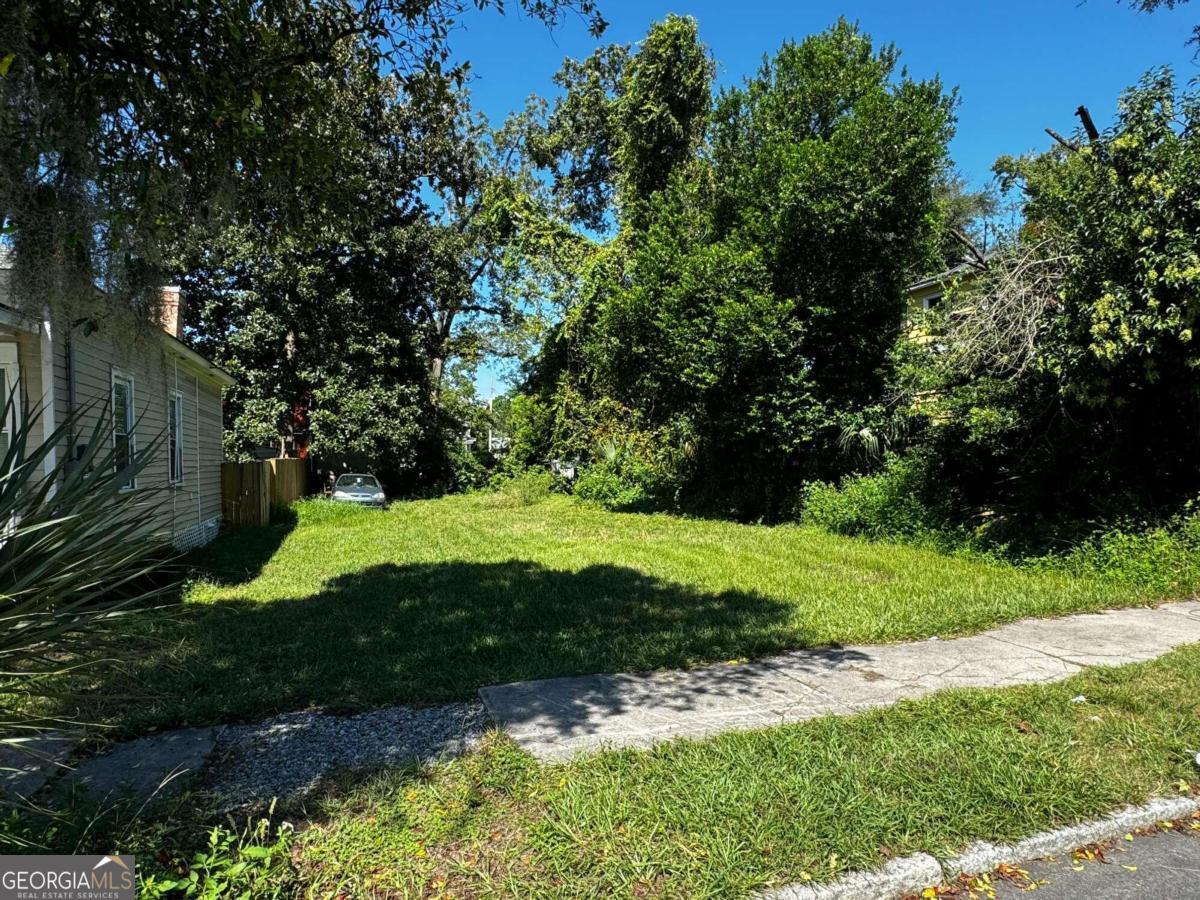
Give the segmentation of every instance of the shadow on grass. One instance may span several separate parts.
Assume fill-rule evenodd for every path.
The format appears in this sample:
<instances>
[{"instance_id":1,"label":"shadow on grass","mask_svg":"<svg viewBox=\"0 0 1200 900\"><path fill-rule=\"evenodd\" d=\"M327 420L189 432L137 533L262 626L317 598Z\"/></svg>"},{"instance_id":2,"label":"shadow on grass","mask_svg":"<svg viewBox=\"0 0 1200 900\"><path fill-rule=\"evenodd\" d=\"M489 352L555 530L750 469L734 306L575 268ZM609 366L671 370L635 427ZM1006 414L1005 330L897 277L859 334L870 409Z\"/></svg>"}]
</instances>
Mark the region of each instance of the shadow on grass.
<instances>
[{"instance_id":1,"label":"shadow on grass","mask_svg":"<svg viewBox=\"0 0 1200 900\"><path fill-rule=\"evenodd\" d=\"M172 617L170 651L154 651L121 676L100 687L100 694L128 693L129 679L159 694L155 702L109 713L123 732L147 727L257 718L274 712L316 706L340 711L392 704L472 699L480 686L546 677L684 667L707 661L766 654L802 645L788 604L741 590L712 593L650 577L631 568L600 564L575 572L549 569L528 560L494 563L385 564L333 579L313 596L262 602L236 600L186 607Z\"/></svg>"},{"instance_id":2,"label":"shadow on grass","mask_svg":"<svg viewBox=\"0 0 1200 900\"><path fill-rule=\"evenodd\" d=\"M180 565L191 571L204 574L210 581L223 586L235 586L247 583L256 578L298 523L297 513L289 506L277 505L272 508L270 525L245 527L231 534L222 535L220 539L185 556Z\"/></svg>"}]
</instances>

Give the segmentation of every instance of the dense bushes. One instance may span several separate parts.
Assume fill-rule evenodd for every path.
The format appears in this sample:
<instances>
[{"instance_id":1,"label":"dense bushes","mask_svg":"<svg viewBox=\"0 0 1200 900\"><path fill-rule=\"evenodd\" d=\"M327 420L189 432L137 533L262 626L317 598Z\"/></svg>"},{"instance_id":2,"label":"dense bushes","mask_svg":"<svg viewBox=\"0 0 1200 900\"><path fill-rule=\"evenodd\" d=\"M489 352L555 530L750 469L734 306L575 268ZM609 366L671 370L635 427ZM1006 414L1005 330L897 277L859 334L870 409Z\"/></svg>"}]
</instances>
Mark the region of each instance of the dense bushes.
<instances>
[{"instance_id":1,"label":"dense bushes","mask_svg":"<svg viewBox=\"0 0 1200 900\"><path fill-rule=\"evenodd\" d=\"M579 493L612 505L672 501L747 518L779 517L805 480L836 477L849 469L837 440L845 429L864 425L863 411L879 401L888 381L888 352L904 316L903 283L925 263L938 237L937 183L946 173L953 101L937 81L916 82L900 71L894 47L874 48L870 38L845 21L799 43L787 43L746 83L700 105L696 85L707 101L713 69L691 21L672 17L656 26L637 52L604 50L582 65L563 69L564 96L548 125L556 146L573 148L556 176L565 191L587 172L615 186L617 232L570 279L568 311L530 368L516 456L582 459L587 466ZM673 140L668 153L624 152L645 145L644 123L657 121ZM598 451L612 434L622 442L635 433L635 452L613 460Z\"/></svg>"},{"instance_id":2,"label":"dense bushes","mask_svg":"<svg viewBox=\"0 0 1200 900\"><path fill-rule=\"evenodd\" d=\"M583 461L577 495L615 509L667 505L766 520L793 517L843 534L918 540L953 549L1092 569L1158 586L1187 582L1190 520L1172 518L1200 484L1200 90L1178 93L1169 71L1153 72L1122 97L1116 123L1104 134L1079 133L1051 152L996 163L1003 187L1020 186L1025 224L946 292L941 310L914 324L904 309L903 284L928 267L947 237L946 156L953 104L937 81L917 82L898 74L895 48L878 49L854 27L841 22L825 33L784 47L741 87L723 92L702 116L694 103L671 104L672 79L638 84L640 50L599 56L565 79L566 97L549 131L569 120L595 130L571 132L572 177L590 172L589 186L637 183L620 148L630 103L688 111L669 161L636 197L615 190L616 203L616 232L573 273L566 313L533 362L515 417L514 461L541 464L556 457ZM690 93L709 73L702 53L682 53ZM675 19L654 28L672 30L672 46L696 47L695 27ZM559 188L577 189L580 183L554 170Z\"/></svg>"},{"instance_id":3,"label":"dense bushes","mask_svg":"<svg viewBox=\"0 0 1200 900\"><path fill-rule=\"evenodd\" d=\"M904 456L888 454L883 470L871 474L848 476L838 485L822 482L809 483L801 492L797 513L802 523L816 525L836 533L851 536L935 540L949 530L950 515L944 503L933 496L929 459L919 454Z\"/></svg>"},{"instance_id":4,"label":"dense bushes","mask_svg":"<svg viewBox=\"0 0 1200 900\"><path fill-rule=\"evenodd\" d=\"M610 509L633 510L672 504L676 497L677 479L667 452L644 440L641 447L632 441L623 443L614 438L607 438L600 443L593 461L581 474L574 486L574 493L582 499L599 503Z\"/></svg>"},{"instance_id":5,"label":"dense bushes","mask_svg":"<svg viewBox=\"0 0 1200 900\"><path fill-rule=\"evenodd\" d=\"M1200 493L1200 459L1195 446L1200 427L1200 126L1200 91L1177 93L1171 73L1157 70L1124 94L1115 126L1100 136L1077 134L1070 148L997 163L1002 179L1021 188L1027 221L1011 245L992 257L986 270L952 288L944 314L926 319L913 337L901 337L894 353L893 403L906 422L884 471L807 490L802 516L843 533L908 537L922 535L1043 565L1098 572L1168 593L1193 583L1200 521L1186 501Z\"/></svg>"},{"instance_id":6,"label":"dense bushes","mask_svg":"<svg viewBox=\"0 0 1200 900\"><path fill-rule=\"evenodd\" d=\"M1200 90L1177 94L1171 73L1159 70L1122 96L1116 125L1094 139L1076 134L1075 147L998 163L997 170L1008 183L1020 186L1027 220L1014 246L993 259L987 271L953 301L940 344L946 352L927 354L924 364L940 416L923 439L943 460L942 471L949 485L1028 528L1042 519L1115 520L1128 516L1157 520L1200 492L1200 458L1195 449L1200 427L1200 119Z\"/></svg>"},{"instance_id":7,"label":"dense bushes","mask_svg":"<svg viewBox=\"0 0 1200 900\"><path fill-rule=\"evenodd\" d=\"M842 535L917 543L946 552L1001 559L1029 568L1064 572L1081 576L1098 576L1138 587L1155 596L1183 596L1200 589L1200 503L1188 502L1179 513L1161 521L1126 519L1111 523L1054 520L1046 531L1014 539L1013 531L996 522L994 516L982 516L972 523L966 521L938 491L945 488L936 477L935 461L929 456L917 453L906 456L890 455L884 468L874 474L849 476L838 485L812 482L802 493L798 512L801 521Z\"/></svg>"},{"instance_id":8,"label":"dense bushes","mask_svg":"<svg viewBox=\"0 0 1200 900\"><path fill-rule=\"evenodd\" d=\"M1081 574L1098 574L1126 583L1137 585L1158 596L1183 596L1193 594L1200 586L1200 511L1190 502L1181 513L1160 524L1130 521L1098 530L1064 553L1048 555L1028 561L1029 565Z\"/></svg>"}]
</instances>

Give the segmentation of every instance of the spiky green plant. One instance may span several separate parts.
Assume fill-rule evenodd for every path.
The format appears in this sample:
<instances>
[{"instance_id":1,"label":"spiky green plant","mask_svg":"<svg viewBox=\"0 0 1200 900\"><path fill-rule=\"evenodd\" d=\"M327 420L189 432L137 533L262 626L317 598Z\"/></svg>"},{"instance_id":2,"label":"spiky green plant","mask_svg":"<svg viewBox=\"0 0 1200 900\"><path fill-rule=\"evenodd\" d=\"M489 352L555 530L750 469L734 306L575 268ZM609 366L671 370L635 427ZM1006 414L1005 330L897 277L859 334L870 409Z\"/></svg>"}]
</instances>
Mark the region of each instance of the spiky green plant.
<instances>
[{"instance_id":1,"label":"spiky green plant","mask_svg":"<svg viewBox=\"0 0 1200 900\"><path fill-rule=\"evenodd\" d=\"M161 490L149 484L130 491L124 487L145 468L160 444L160 438L131 453L114 440L109 416L102 410L76 457L63 452L68 436L80 430L83 409L43 435L40 423L45 421L37 408L24 417L12 415L19 397L16 387L3 399L2 420L13 422L9 443L0 460L0 746L39 755L31 740L52 729L86 727L70 711L68 672L131 654L133 649L118 640L125 615L164 590L164 581L150 578L163 564L168 542L152 531L154 507L160 502Z\"/></svg>"}]
</instances>

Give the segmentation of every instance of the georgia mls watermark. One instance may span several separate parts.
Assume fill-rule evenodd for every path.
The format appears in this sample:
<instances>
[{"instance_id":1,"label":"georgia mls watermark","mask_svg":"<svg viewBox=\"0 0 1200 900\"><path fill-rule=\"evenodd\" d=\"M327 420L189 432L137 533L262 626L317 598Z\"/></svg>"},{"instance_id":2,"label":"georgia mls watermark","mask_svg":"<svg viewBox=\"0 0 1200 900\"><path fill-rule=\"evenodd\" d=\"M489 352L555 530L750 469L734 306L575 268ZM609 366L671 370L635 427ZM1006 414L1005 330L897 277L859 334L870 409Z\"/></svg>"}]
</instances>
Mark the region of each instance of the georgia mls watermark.
<instances>
[{"instance_id":1,"label":"georgia mls watermark","mask_svg":"<svg viewBox=\"0 0 1200 900\"><path fill-rule=\"evenodd\" d=\"M0 856L0 900L134 900L136 883L134 855L81 856L69 855L24 855L20 856Z\"/></svg>"}]
</instances>

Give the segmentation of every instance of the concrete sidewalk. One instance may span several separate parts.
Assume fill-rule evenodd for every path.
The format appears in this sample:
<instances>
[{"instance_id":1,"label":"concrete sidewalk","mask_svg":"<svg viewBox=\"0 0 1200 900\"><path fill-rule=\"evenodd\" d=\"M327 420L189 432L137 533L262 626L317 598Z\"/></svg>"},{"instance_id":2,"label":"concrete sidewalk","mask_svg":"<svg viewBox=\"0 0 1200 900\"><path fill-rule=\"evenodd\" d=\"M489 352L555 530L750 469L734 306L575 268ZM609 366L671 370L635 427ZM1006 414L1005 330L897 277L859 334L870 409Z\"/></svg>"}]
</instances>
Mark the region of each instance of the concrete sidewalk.
<instances>
[{"instance_id":1,"label":"concrete sidewalk","mask_svg":"<svg viewBox=\"0 0 1200 900\"><path fill-rule=\"evenodd\" d=\"M488 712L521 746L542 760L564 760L579 752L603 748L642 747L677 737L699 738L726 731L753 729L886 705L952 687L1001 687L1060 680L1094 665L1121 665L1155 658L1180 645L1200 641L1200 600L1139 608L1050 619L1024 620L970 637L899 644L804 650L745 664L719 664L691 670L559 678L487 687L479 691Z\"/></svg>"}]
</instances>

